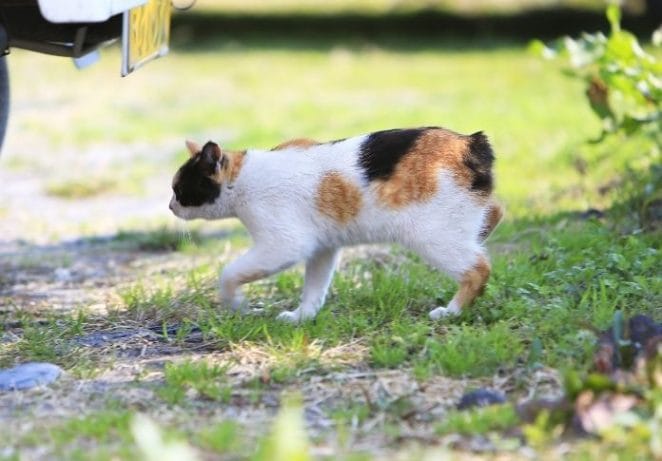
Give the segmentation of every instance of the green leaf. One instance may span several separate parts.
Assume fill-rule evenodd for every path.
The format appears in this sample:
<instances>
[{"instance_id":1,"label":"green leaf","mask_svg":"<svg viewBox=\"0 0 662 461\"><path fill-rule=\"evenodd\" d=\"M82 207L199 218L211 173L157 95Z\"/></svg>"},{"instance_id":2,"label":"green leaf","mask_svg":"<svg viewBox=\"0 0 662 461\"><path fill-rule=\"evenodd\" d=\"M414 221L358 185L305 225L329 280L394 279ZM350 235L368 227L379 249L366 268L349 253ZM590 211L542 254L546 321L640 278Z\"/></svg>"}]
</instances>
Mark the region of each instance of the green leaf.
<instances>
[{"instance_id":1,"label":"green leaf","mask_svg":"<svg viewBox=\"0 0 662 461\"><path fill-rule=\"evenodd\" d=\"M629 116L625 116L621 123L621 127L627 135L632 135L637 133L641 129L643 124L639 121Z\"/></svg>"},{"instance_id":2,"label":"green leaf","mask_svg":"<svg viewBox=\"0 0 662 461\"><path fill-rule=\"evenodd\" d=\"M527 362L528 366L534 366L542 362L543 352L543 346L542 342L539 337L535 337L532 341Z\"/></svg>"},{"instance_id":3,"label":"green leaf","mask_svg":"<svg viewBox=\"0 0 662 461\"><path fill-rule=\"evenodd\" d=\"M662 26L661 26L653 32L651 40L654 46L658 46L662 45Z\"/></svg>"},{"instance_id":4,"label":"green leaf","mask_svg":"<svg viewBox=\"0 0 662 461\"><path fill-rule=\"evenodd\" d=\"M568 65L560 71L567 75L585 80L588 84L586 94L591 110L602 120L603 132L614 132L619 131L628 136L636 135L660 118L658 114L662 111L662 64L656 55L646 53L634 34L620 28L621 12L619 5L613 2L606 8L606 15L612 29L608 37L601 33L584 33L577 39L565 37L557 41L555 49L549 50L542 42L536 41L531 42L529 49L535 53L547 57L555 57L559 54L568 59ZM662 27L653 34L654 45L662 44ZM555 55L549 56L550 50Z\"/></svg>"},{"instance_id":5,"label":"green leaf","mask_svg":"<svg viewBox=\"0 0 662 461\"><path fill-rule=\"evenodd\" d=\"M583 383L578 371L571 369L567 369L564 373L564 385L565 391L568 396L573 401L583 388Z\"/></svg>"},{"instance_id":6,"label":"green leaf","mask_svg":"<svg viewBox=\"0 0 662 461\"><path fill-rule=\"evenodd\" d=\"M605 58L615 61L614 63L622 65L629 63L636 62L638 57L640 57L644 54L639 45L635 36L625 31L620 31L612 34L608 40L606 49Z\"/></svg>"},{"instance_id":7,"label":"green leaf","mask_svg":"<svg viewBox=\"0 0 662 461\"><path fill-rule=\"evenodd\" d=\"M622 311L618 310L614 313L612 329L613 327L613 338L615 343L618 344L623 338L623 323L624 325L623 315Z\"/></svg>"},{"instance_id":8,"label":"green leaf","mask_svg":"<svg viewBox=\"0 0 662 461\"><path fill-rule=\"evenodd\" d=\"M599 393L603 391L613 390L615 386L614 382L607 376L603 374L599 373L589 373L586 377L583 384L583 389L592 391L596 393Z\"/></svg>"},{"instance_id":9,"label":"green leaf","mask_svg":"<svg viewBox=\"0 0 662 461\"><path fill-rule=\"evenodd\" d=\"M611 3L607 8L606 15L611 27L612 34L620 31L620 27L621 15L620 8L617 4Z\"/></svg>"},{"instance_id":10,"label":"green leaf","mask_svg":"<svg viewBox=\"0 0 662 461\"><path fill-rule=\"evenodd\" d=\"M540 57L546 59L552 59L556 57L558 53L555 49L547 46L540 40L535 39L529 42L527 48L527 52L535 56Z\"/></svg>"},{"instance_id":11,"label":"green leaf","mask_svg":"<svg viewBox=\"0 0 662 461\"><path fill-rule=\"evenodd\" d=\"M571 65L575 68L585 67L594 61L594 56L591 52L585 41L580 39L576 40L566 36L563 43L566 50L570 58Z\"/></svg>"}]
</instances>

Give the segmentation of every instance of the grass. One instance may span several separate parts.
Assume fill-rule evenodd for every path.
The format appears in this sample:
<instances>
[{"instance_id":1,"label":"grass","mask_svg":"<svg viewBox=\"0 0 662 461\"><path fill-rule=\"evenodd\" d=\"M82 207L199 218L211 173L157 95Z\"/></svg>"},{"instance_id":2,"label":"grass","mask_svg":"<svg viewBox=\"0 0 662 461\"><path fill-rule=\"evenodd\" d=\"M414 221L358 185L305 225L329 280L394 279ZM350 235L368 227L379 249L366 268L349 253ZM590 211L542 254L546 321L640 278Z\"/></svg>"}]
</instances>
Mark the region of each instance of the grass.
<instances>
[{"instance_id":1,"label":"grass","mask_svg":"<svg viewBox=\"0 0 662 461\"><path fill-rule=\"evenodd\" d=\"M145 194L145 185L151 173L151 165L146 166L140 161L133 161L131 165L131 171L127 171L126 176L116 174L117 169L122 170L122 166L110 165L107 171L99 171L89 175L82 175L77 171L72 174L72 172L50 180L44 185L44 191L49 196L72 201L121 194L132 196L141 196Z\"/></svg>"},{"instance_id":2,"label":"grass","mask_svg":"<svg viewBox=\"0 0 662 461\"><path fill-rule=\"evenodd\" d=\"M541 363L556 367L570 364L587 367L593 347L592 336L585 329L589 324L602 329L612 320L614 310L623 310L625 314L646 313L658 318L662 282L656 274L660 258L654 235L619 235L599 222L573 219L564 222L555 217L536 223L536 233L527 239L528 247L494 259L494 275L484 296L458 319L440 323L428 321L426 315L430 306L450 298L454 286L416 259L405 259L395 271L390 265L379 267L368 261L355 261L335 278L330 299L316 320L295 328L275 323L272 316L279 310L292 308L302 285L301 272L289 272L249 289L250 298L263 303L269 313L266 317L243 317L218 311L214 283L215 267L204 268L178 293L167 284L148 293L138 284L124 295L126 306L139 318L178 323L184 316L208 332L210 338L231 342L251 341L282 349L285 355L298 353L305 341L317 341L325 347L335 347L356 337L367 338L372 366L391 368L412 365L421 370L458 376L483 376L527 358L530 344L537 339L542 343ZM500 239L519 233L511 226L504 226ZM186 316L187 312L197 316L192 319Z\"/></svg>"},{"instance_id":3,"label":"grass","mask_svg":"<svg viewBox=\"0 0 662 461\"><path fill-rule=\"evenodd\" d=\"M72 144L83 148L110 142L126 143L171 141L151 160L153 169L171 174L183 158L183 138L216 139L228 148L272 146L286 138L304 135L324 140L392 126L410 126L438 123L466 133L485 128L497 148L498 193L508 205L510 218L576 208L579 201L583 207L587 197L569 197L564 191L579 184L589 191L600 162L589 162L587 176L583 177L573 166L593 153L577 143L598 132L598 124L580 101L581 86L556 73L553 66L526 55L520 48L501 47L485 51L470 46L459 53L457 43L410 42L405 50L391 50L387 43L373 47L359 43L323 44L320 50L279 49L274 52L251 42L237 44L236 50L229 39L220 42L206 42L204 51L181 50L122 81L112 78L118 57L114 50L107 51L100 65L79 74L54 58L38 56L24 59L18 52L13 64L18 74L26 76L25 88L37 88L33 97L47 105L53 96L39 93L42 86L31 69L50 65L55 79L79 82L105 80L108 84L93 90L86 85L62 89L59 97L72 101L51 109L48 123L27 109L24 116L32 122L24 129L28 132L38 131L53 146ZM107 102L118 115L107 124L97 122L108 118L104 103L92 107L83 103L91 98ZM112 165L117 177L129 176L134 169L133 161ZM181 81L196 81L185 92L169 90ZM27 155L19 145L8 149L9 162L15 149L17 159ZM553 111L541 110L551 93L556 99ZM37 158L32 167L49 168L50 159ZM264 84L261 70L265 65L271 69L268 84ZM559 195L552 208L548 197ZM307 71L292 75L294 68L303 68ZM507 180L520 175L528 181ZM168 162L153 162L164 155ZM213 70L219 66L225 70L219 74ZM324 89L322 97L316 97L320 87ZM374 78L377 68L383 78ZM127 185L120 189L132 193ZM483 77L488 68L490 79Z\"/></svg>"},{"instance_id":4,"label":"grass","mask_svg":"<svg viewBox=\"0 0 662 461\"><path fill-rule=\"evenodd\" d=\"M513 333L507 324L498 322L492 325L487 331L480 327L465 325L450 329L446 337L441 340L432 341L427 344L428 351L423 362L433 367L439 372L457 376L485 375L494 373L498 368L512 366L518 358L521 358L524 351L519 336Z\"/></svg>"},{"instance_id":5,"label":"grass","mask_svg":"<svg viewBox=\"0 0 662 461\"><path fill-rule=\"evenodd\" d=\"M70 200L87 198L106 193L110 193L117 189L117 185L112 179L106 178L82 178L79 180L64 182L52 182L46 186L46 192L50 195L61 198L70 199Z\"/></svg>"},{"instance_id":6,"label":"grass","mask_svg":"<svg viewBox=\"0 0 662 461\"><path fill-rule=\"evenodd\" d=\"M221 454L232 453L237 452L240 448L240 430L235 422L231 421L223 421L209 428L202 431L199 435L199 443L204 447L216 453Z\"/></svg>"},{"instance_id":7,"label":"grass","mask_svg":"<svg viewBox=\"0 0 662 461\"><path fill-rule=\"evenodd\" d=\"M87 416L70 420L58 427L53 428L49 433L57 446L64 446L79 438L95 440L102 443L122 439L126 441L130 439L129 424L131 417L131 413L127 411L117 410L103 410Z\"/></svg>"},{"instance_id":8,"label":"grass","mask_svg":"<svg viewBox=\"0 0 662 461\"><path fill-rule=\"evenodd\" d=\"M250 40L234 42L227 39L174 49L171 55L122 81L113 77L118 67L118 50L107 50L100 64L80 75L53 58L17 52L12 55L16 101L34 101L34 106L17 104L15 137L29 140L38 132L42 143L60 151L75 150L81 163L101 145L152 145L137 163L163 175L162 188L169 189L169 176L184 157L182 139L219 139L224 147L269 147L295 135L329 140L385 127L441 124L465 133L485 128L497 149L497 193L508 209L506 220L489 240L494 272L484 295L460 317L439 323L427 319L428 310L449 301L456 286L401 248L346 260L334 280L328 301L316 320L295 327L275 322L278 311L295 307L303 283L300 267L248 287L249 300L266 311L264 316L242 317L219 309L215 284L219 269L248 244L247 234L232 228L215 240L194 231L186 238L170 227L126 229L113 239L136 253L152 252L163 258L180 258L166 270L144 271L129 267L131 281L113 287L109 315L94 318L63 313L41 323L26 313L26 320L10 330L19 339L0 342L0 363L6 365L29 360L50 360L79 376L97 378L120 364L141 368L118 392L125 401L118 407L75 418L59 418L51 432L34 431L30 443L6 443L20 454L39 444L66 451L68 459L84 458L88 445L99 449L99 458L133 459L130 451L117 447L130 442L128 416L144 410L178 431L202 452L246 457L263 451L240 448L270 445L250 429L255 414L285 389L302 387L339 374L400 372L421 386L447 378L485 382L497 373L590 367L595 339L590 330L607 326L616 310L662 318L659 231L652 231L643 219L650 202L641 199L645 183L658 184L647 173L656 156L641 156L637 141L616 140L602 148L582 142L599 131L582 98L580 85L563 77L558 69L525 54L522 47L499 42L484 50L471 44L399 41L400 48L383 43L296 44L275 42L273 48ZM318 404L334 424L319 437L331 447L344 436L351 460L356 440L380 431L380 449L390 424L397 427L415 405L409 395L389 399L367 385L357 394L338 394ZM515 424L512 405L463 413L449 410L435 425L437 434L502 432ZM78 347L73 339L90 331L138 326L158 333L157 343L95 351ZM228 407L248 412L246 425L229 420L221 413ZM121 392L134 386L149 395L137 404ZM133 163L128 153L126 161L113 164L116 176L129 174ZM606 211L603 219L586 219L577 213L592 207ZM8 156L20 157L31 147L9 142ZM53 167L53 159L38 157L33 168L44 172ZM142 359L143 348L160 350L158 360ZM120 180L112 193L135 193ZM603 453L599 444L581 448L581 453ZM83 196L66 184L62 189L78 199ZM628 179L625 166L633 167L637 180ZM408 448L393 441L394 449L406 454ZM339 392L346 390L341 380L331 386ZM19 417L40 427L27 413ZM49 68L48 79L35 70Z\"/></svg>"},{"instance_id":9,"label":"grass","mask_svg":"<svg viewBox=\"0 0 662 461\"><path fill-rule=\"evenodd\" d=\"M441 435L448 434L462 434L466 435L477 434L485 434L491 431L495 431L500 432L514 427L519 423L519 419L513 406L509 405L497 405L488 407L472 409L468 411L450 411L446 416L443 422L436 427L436 432Z\"/></svg>"},{"instance_id":10,"label":"grass","mask_svg":"<svg viewBox=\"0 0 662 461\"><path fill-rule=\"evenodd\" d=\"M180 364L166 364L164 371L165 385L157 391L158 395L171 405L180 403L191 396L190 391L204 399L214 400L227 403L231 397L232 389L223 380L227 368L220 365L203 362L192 362L188 361Z\"/></svg>"},{"instance_id":11,"label":"grass","mask_svg":"<svg viewBox=\"0 0 662 461\"><path fill-rule=\"evenodd\" d=\"M162 226L154 230L146 232L124 231L118 232L114 239L118 242L131 242L138 250L149 251L185 251L187 248L199 246L202 242L202 237L197 230L178 231L164 226Z\"/></svg>"}]
</instances>

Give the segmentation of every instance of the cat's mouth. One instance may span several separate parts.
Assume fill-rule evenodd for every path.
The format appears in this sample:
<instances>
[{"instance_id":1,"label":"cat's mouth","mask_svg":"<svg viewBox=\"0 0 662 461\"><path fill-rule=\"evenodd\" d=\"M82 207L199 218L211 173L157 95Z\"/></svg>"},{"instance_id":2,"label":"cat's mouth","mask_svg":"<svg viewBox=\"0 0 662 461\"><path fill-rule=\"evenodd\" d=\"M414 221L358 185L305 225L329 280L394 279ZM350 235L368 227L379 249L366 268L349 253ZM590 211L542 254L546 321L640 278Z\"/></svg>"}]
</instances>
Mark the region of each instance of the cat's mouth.
<instances>
[{"instance_id":1,"label":"cat's mouth","mask_svg":"<svg viewBox=\"0 0 662 461\"><path fill-rule=\"evenodd\" d=\"M172 211L174 215L182 219L188 220L192 219L187 212L186 208L181 205L176 199L174 194L170 201L169 206L170 210Z\"/></svg>"}]
</instances>

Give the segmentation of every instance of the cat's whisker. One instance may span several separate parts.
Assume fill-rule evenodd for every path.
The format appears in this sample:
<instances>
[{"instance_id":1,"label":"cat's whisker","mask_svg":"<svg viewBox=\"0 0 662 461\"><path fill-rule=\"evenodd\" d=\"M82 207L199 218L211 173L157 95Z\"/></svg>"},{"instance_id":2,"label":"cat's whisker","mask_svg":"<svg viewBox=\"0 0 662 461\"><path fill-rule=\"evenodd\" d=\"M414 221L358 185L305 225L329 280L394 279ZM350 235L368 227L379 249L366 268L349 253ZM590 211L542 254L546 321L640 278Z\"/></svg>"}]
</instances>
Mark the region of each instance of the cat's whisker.
<instances>
[{"instance_id":1,"label":"cat's whisker","mask_svg":"<svg viewBox=\"0 0 662 461\"><path fill-rule=\"evenodd\" d=\"M193 241L190 230L187 223L178 219L175 230L179 237L179 242L182 244L190 245Z\"/></svg>"},{"instance_id":2,"label":"cat's whisker","mask_svg":"<svg viewBox=\"0 0 662 461\"><path fill-rule=\"evenodd\" d=\"M183 242L187 243L191 243L191 234L189 229L187 228L183 228L181 229L180 230L180 235Z\"/></svg>"}]
</instances>

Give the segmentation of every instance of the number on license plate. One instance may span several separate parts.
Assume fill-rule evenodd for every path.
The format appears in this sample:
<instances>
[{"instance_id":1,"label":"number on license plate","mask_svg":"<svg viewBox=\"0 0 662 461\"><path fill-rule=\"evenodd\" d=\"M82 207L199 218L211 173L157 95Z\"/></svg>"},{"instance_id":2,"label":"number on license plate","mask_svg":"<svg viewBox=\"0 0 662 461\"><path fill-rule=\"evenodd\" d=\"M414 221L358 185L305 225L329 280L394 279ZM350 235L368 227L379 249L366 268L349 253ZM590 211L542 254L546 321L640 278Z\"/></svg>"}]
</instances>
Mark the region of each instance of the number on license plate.
<instances>
[{"instance_id":1,"label":"number on license plate","mask_svg":"<svg viewBox=\"0 0 662 461\"><path fill-rule=\"evenodd\" d=\"M122 77L127 75L149 61L167 54L170 31L170 18L171 10L170 0L149 0L142 6L134 8L124 13L122 40Z\"/></svg>"}]
</instances>

